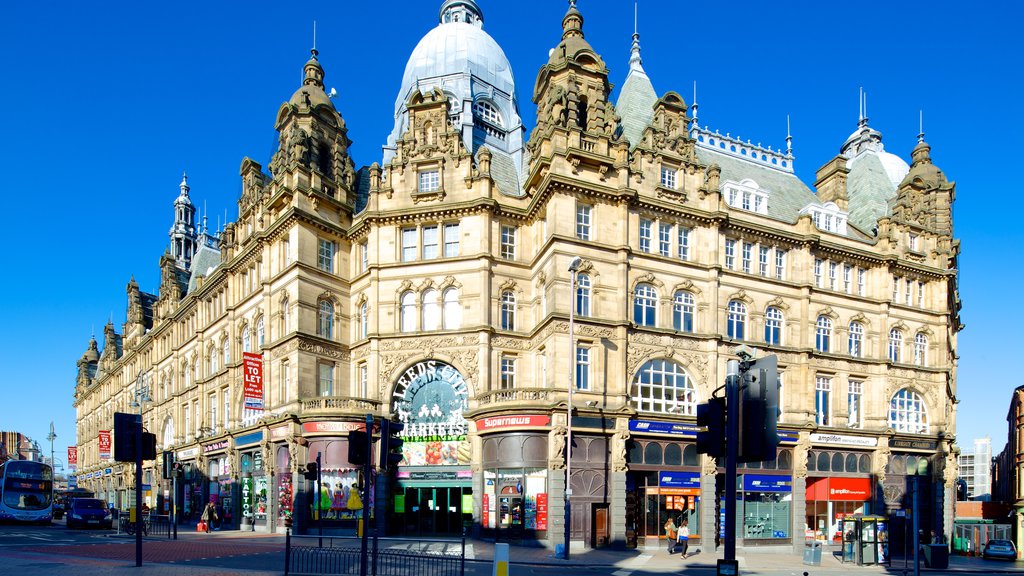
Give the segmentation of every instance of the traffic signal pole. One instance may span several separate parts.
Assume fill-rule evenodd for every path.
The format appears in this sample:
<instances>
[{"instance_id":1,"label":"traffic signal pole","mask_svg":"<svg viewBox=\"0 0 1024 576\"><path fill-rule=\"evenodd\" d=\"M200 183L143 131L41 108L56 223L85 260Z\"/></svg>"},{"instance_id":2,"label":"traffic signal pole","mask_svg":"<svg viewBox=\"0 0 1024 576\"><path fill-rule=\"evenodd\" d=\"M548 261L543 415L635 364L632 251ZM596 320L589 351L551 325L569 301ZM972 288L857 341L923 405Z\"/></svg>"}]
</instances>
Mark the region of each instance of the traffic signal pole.
<instances>
[{"instance_id":1,"label":"traffic signal pole","mask_svg":"<svg viewBox=\"0 0 1024 576\"><path fill-rule=\"evenodd\" d=\"M142 429L141 400L140 402L140 413L137 417L135 431L135 519L136 523L135 530L135 551L136 567L142 567L142 531L143 527L142 510L142 476L143 472L142 465L143 460L142 439Z\"/></svg>"},{"instance_id":2,"label":"traffic signal pole","mask_svg":"<svg viewBox=\"0 0 1024 576\"><path fill-rule=\"evenodd\" d=\"M735 360L728 360L727 365L726 390L727 408L726 426L727 426L725 489L724 488L725 511L724 562L736 566L736 520L737 464L740 428L739 399L741 378L739 368L739 362ZM719 566L719 574L723 573Z\"/></svg>"}]
</instances>

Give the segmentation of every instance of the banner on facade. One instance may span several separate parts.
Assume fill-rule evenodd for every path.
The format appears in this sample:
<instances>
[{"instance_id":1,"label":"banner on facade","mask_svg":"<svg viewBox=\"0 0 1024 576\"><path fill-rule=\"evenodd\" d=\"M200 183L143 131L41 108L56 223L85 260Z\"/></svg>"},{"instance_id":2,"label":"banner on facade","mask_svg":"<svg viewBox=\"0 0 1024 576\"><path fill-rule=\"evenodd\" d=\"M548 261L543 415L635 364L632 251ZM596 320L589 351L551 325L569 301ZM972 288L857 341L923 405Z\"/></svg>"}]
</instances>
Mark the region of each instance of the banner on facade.
<instances>
[{"instance_id":1,"label":"banner on facade","mask_svg":"<svg viewBox=\"0 0 1024 576\"><path fill-rule=\"evenodd\" d=\"M810 439L813 443L820 444L831 444L846 445L866 447L873 447L877 446L877 438L873 437L854 436L834 434L827 434L815 433L810 435Z\"/></svg>"},{"instance_id":2,"label":"banner on facade","mask_svg":"<svg viewBox=\"0 0 1024 576\"><path fill-rule=\"evenodd\" d=\"M67 449L67 459L68 467L72 469L77 468L78 459L77 458L78 451L77 450L77 446L69 446Z\"/></svg>"},{"instance_id":3,"label":"banner on facade","mask_svg":"<svg viewBox=\"0 0 1024 576\"><path fill-rule=\"evenodd\" d=\"M536 502L537 509L536 512L536 530L548 530L548 493L537 493Z\"/></svg>"},{"instance_id":4,"label":"banner on facade","mask_svg":"<svg viewBox=\"0 0 1024 576\"><path fill-rule=\"evenodd\" d=\"M264 410L263 391L263 364L262 355L250 352L243 352L243 408L253 410Z\"/></svg>"},{"instance_id":5,"label":"banner on facade","mask_svg":"<svg viewBox=\"0 0 1024 576\"><path fill-rule=\"evenodd\" d=\"M111 455L111 438L109 430L100 430L98 435L99 457L102 460L109 460Z\"/></svg>"}]
</instances>

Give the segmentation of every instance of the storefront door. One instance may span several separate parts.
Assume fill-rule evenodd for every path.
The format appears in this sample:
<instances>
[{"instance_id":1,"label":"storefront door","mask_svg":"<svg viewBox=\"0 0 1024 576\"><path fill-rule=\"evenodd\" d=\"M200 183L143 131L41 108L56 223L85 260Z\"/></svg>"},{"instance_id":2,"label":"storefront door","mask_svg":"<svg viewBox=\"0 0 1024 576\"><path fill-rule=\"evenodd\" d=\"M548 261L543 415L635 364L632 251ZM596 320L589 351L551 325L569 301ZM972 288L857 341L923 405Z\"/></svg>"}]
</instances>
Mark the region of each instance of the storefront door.
<instances>
[{"instance_id":1,"label":"storefront door","mask_svg":"<svg viewBox=\"0 0 1024 576\"><path fill-rule=\"evenodd\" d=\"M464 513L462 509L463 495L472 493L471 488L457 487L405 487L404 492L404 511L401 515L405 535L460 535L462 531Z\"/></svg>"}]
</instances>

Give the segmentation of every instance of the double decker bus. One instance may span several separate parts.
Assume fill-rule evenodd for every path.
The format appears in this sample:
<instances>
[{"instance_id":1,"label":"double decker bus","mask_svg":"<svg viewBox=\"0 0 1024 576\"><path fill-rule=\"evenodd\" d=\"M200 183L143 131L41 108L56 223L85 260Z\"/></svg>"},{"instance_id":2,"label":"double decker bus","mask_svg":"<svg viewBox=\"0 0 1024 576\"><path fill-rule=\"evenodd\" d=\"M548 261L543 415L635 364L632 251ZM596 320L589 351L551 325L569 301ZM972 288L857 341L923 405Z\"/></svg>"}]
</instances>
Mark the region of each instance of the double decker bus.
<instances>
[{"instance_id":1,"label":"double decker bus","mask_svg":"<svg viewBox=\"0 0 1024 576\"><path fill-rule=\"evenodd\" d=\"M52 520L53 508L53 474L51 466L39 462L18 460L8 460L0 465L0 521L9 521L48 523Z\"/></svg>"}]
</instances>

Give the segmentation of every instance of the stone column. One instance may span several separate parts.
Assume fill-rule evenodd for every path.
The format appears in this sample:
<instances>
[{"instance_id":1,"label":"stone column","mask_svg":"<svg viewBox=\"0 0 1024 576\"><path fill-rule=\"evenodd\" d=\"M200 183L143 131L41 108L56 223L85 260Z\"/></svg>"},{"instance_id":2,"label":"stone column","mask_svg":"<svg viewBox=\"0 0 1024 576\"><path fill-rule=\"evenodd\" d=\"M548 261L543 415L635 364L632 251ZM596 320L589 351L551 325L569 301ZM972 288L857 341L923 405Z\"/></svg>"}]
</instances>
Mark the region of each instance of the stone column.
<instances>
[{"instance_id":1,"label":"stone column","mask_svg":"<svg viewBox=\"0 0 1024 576\"><path fill-rule=\"evenodd\" d=\"M628 419L623 418L618 421L619 429L612 438L612 471L608 477L609 509L610 523L609 546L624 548L626 543L626 475L628 467L627 460L627 445L630 440L630 434L628 428Z\"/></svg>"},{"instance_id":2,"label":"stone column","mask_svg":"<svg viewBox=\"0 0 1024 576\"><path fill-rule=\"evenodd\" d=\"M807 466L807 458L811 445L808 431L800 431L798 442L793 451L792 509L791 530L792 544L794 553L803 554L805 536L804 527L806 515L806 489L808 473Z\"/></svg>"},{"instance_id":3,"label":"stone column","mask_svg":"<svg viewBox=\"0 0 1024 576\"><path fill-rule=\"evenodd\" d=\"M700 549L707 554L715 551L715 543L718 533L716 526L717 516L716 511L718 500L716 489L716 478L717 470L714 459L702 453L701 457L701 511L699 521L699 527L701 538Z\"/></svg>"}]
</instances>

